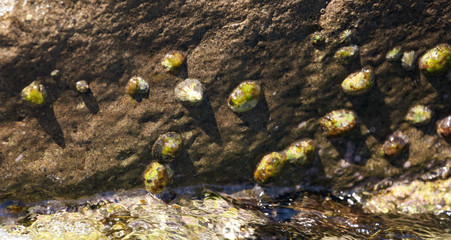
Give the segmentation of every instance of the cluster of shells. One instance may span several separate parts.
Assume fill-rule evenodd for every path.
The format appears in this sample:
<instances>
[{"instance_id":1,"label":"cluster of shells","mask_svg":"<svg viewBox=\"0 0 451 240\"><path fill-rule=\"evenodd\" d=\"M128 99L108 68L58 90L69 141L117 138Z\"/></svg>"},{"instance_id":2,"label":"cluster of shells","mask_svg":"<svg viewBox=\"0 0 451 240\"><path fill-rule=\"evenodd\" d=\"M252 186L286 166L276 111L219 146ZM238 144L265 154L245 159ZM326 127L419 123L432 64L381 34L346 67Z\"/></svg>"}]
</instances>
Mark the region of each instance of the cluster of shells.
<instances>
[{"instance_id":1,"label":"cluster of shells","mask_svg":"<svg viewBox=\"0 0 451 240\"><path fill-rule=\"evenodd\" d=\"M173 175L170 164L178 155L181 150L183 143L181 135L173 131L160 135L153 145L151 154L156 160L151 163L144 174L144 183L147 190L155 194L163 192L172 179ZM254 173L254 180L259 183L266 183L279 174L285 165L289 163L298 166L307 165L311 160L315 151L315 145L312 139L303 139L295 142L282 151L269 153L261 159ZM262 94L261 86L255 81L243 81L230 94L227 101L228 107L235 113L242 114L251 110L257 106ZM318 121L328 137L339 137L349 134L358 124L357 116L353 111L346 109L331 111ZM451 67L451 46L447 44L440 44L426 52L419 60L419 69L427 76L438 76L447 72ZM341 85L343 92L350 95L359 95L364 94L371 90L375 80L375 75L372 66L364 66L361 70L350 74L343 81ZM188 107L194 107L200 105L203 101L205 88L199 80L188 78L176 85L174 92L176 99ZM400 131L396 131L387 138L380 151L381 156L391 158L399 155L408 144L408 137ZM22 99L30 105L37 107L42 106L46 103L47 95L45 87L36 80L22 90ZM133 99L140 98L148 94L150 87L146 80L139 76L131 77L125 87L125 93ZM416 105L411 108L404 119L415 126L427 124L431 120L432 112L428 106ZM177 74L186 62L186 55L179 51L172 51L165 55L162 64L165 71L172 74ZM412 69L415 58L414 52L407 52L403 54L401 47L396 47L388 52L386 57L388 61L398 61L401 57L402 65L407 69ZM357 57L359 53L359 47L355 45L350 45L341 48L335 53L334 58L341 63L348 63ZM446 138L451 138L451 115L437 122L437 133ZM90 91L88 82L82 80L77 82L75 86L78 92L85 94ZM352 31L344 31L340 36L340 43L349 44L352 40ZM325 36L319 32L313 34L312 41L315 45L325 44Z\"/></svg>"}]
</instances>

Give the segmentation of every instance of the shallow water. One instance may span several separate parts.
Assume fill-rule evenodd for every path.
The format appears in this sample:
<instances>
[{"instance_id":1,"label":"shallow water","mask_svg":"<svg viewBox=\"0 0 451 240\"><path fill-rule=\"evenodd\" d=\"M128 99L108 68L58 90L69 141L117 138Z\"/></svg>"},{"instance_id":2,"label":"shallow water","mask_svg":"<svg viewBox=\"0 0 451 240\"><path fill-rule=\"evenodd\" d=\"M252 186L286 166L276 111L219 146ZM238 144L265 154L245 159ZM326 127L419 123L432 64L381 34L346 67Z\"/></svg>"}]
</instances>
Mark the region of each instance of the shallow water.
<instances>
[{"instance_id":1,"label":"shallow water","mask_svg":"<svg viewBox=\"0 0 451 240\"><path fill-rule=\"evenodd\" d=\"M25 204L14 201L4 202L1 206L1 219L3 227L0 231L1 239L160 239L451 239L451 212L445 212L439 215L427 214L410 216L395 214L368 214L363 211L357 198L351 199L345 196L334 196L325 189L265 188L250 185L232 186L208 186L207 185L174 189L161 195L153 196L142 190L103 193L95 196L77 200L53 200L30 204Z\"/></svg>"}]
</instances>

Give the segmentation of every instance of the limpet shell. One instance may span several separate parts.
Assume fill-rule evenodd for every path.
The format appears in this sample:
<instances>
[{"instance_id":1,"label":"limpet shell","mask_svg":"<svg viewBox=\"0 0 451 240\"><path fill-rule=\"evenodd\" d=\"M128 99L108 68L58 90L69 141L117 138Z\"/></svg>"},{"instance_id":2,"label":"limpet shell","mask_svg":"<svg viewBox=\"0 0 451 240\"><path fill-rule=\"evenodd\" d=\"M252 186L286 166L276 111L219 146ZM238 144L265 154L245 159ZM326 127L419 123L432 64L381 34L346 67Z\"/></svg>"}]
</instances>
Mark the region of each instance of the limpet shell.
<instances>
[{"instance_id":1,"label":"limpet shell","mask_svg":"<svg viewBox=\"0 0 451 240\"><path fill-rule=\"evenodd\" d=\"M198 105L202 102L203 98L204 87L203 85L199 80L195 79L186 79L178 84L174 90L175 95L176 99L180 101L183 104L189 106L196 106Z\"/></svg>"},{"instance_id":2,"label":"limpet shell","mask_svg":"<svg viewBox=\"0 0 451 240\"><path fill-rule=\"evenodd\" d=\"M315 145L312 139L305 139L304 140L300 140L293 143L289 146L283 151L282 155L289 163L294 164L298 166L302 166L308 164L311 160L313 156L315 149Z\"/></svg>"},{"instance_id":3,"label":"limpet shell","mask_svg":"<svg viewBox=\"0 0 451 240\"><path fill-rule=\"evenodd\" d=\"M182 67L186 60L185 54L183 52L179 51L171 51L165 55L162 61L162 64L165 71L171 73L175 74L179 72L180 68Z\"/></svg>"},{"instance_id":4,"label":"limpet shell","mask_svg":"<svg viewBox=\"0 0 451 240\"><path fill-rule=\"evenodd\" d=\"M397 131L395 132L389 136L382 146L381 151L381 155L382 157L391 158L396 156L402 153L402 152L409 143L409 140L407 136L401 132Z\"/></svg>"},{"instance_id":5,"label":"limpet shell","mask_svg":"<svg viewBox=\"0 0 451 240\"><path fill-rule=\"evenodd\" d=\"M45 104L47 97L47 93L44 86L37 81L34 81L23 89L21 93L21 95L22 99L32 106L41 106Z\"/></svg>"},{"instance_id":6,"label":"limpet shell","mask_svg":"<svg viewBox=\"0 0 451 240\"><path fill-rule=\"evenodd\" d=\"M361 71L350 74L342 83L341 86L344 92L350 95L359 95L368 92L371 88L373 86L375 77L374 76L373 69L369 66L365 66Z\"/></svg>"},{"instance_id":7,"label":"limpet shell","mask_svg":"<svg viewBox=\"0 0 451 240\"><path fill-rule=\"evenodd\" d=\"M437 133L441 136L447 139L451 138L451 115L442 119L437 122Z\"/></svg>"},{"instance_id":8,"label":"limpet shell","mask_svg":"<svg viewBox=\"0 0 451 240\"><path fill-rule=\"evenodd\" d=\"M410 123L414 125L424 125L430 122L432 115L432 111L429 107L422 105L418 105L411 107L408 111L407 116L406 114L405 119L405 120Z\"/></svg>"},{"instance_id":9,"label":"limpet shell","mask_svg":"<svg viewBox=\"0 0 451 240\"><path fill-rule=\"evenodd\" d=\"M164 165L160 163L156 162L152 162L149 169L145 172L144 177L144 182L146 190L153 194L158 194L164 191L165 190L167 185L171 182L173 175L173 173L171 169L168 165Z\"/></svg>"},{"instance_id":10,"label":"limpet shell","mask_svg":"<svg viewBox=\"0 0 451 240\"><path fill-rule=\"evenodd\" d=\"M149 86L147 82L142 78L138 76L131 77L127 84L125 89L126 93L132 97L136 97L138 96L147 94L149 90Z\"/></svg>"},{"instance_id":11,"label":"limpet shell","mask_svg":"<svg viewBox=\"0 0 451 240\"><path fill-rule=\"evenodd\" d=\"M260 86L257 82L253 81L245 81L238 85L232 92L229 96L228 103L229 108L233 111L239 113L247 112L255 107L258 103L260 99L261 95L261 90Z\"/></svg>"},{"instance_id":12,"label":"limpet shell","mask_svg":"<svg viewBox=\"0 0 451 240\"><path fill-rule=\"evenodd\" d=\"M320 124L326 132L329 137L339 137L344 135L350 132L357 127L357 119L356 114L352 111L344 109L340 110L335 110L327 114L322 118L320 120Z\"/></svg>"},{"instance_id":13,"label":"limpet shell","mask_svg":"<svg viewBox=\"0 0 451 240\"><path fill-rule=\"evenodd\" d=\"M76 82L76 87L77 91L81 93L85 93L89 92L90 88L88 82L84 80L81 80Z\"/></svg>"},{"instance_id":14,"label":"limpet shell","mask_svg":"<svg viewBox=\"0 0 451 240\"><path fill-rule=\"evenodd\" d=\"M279 174L283 168L285 164L285 161L283 157L280 153L276 152L272 152L272 153L266 155L262 158L257 167L254 173L254 178L256 182L261 183L265 183Z\"/></svg>"},{"instance_id":15,"label":"limpet shell","mask_svg":"<svg viewBox=\"0 0 451 240\"><path fill-rule=\"evenodd\" d=\"M159 160L165 162L169 162L171 161L178 156L183 144L182 138L180 134L175 132L169 132L160 135L155 142L152 148L152 152L153 156L157 158Z\"/></svg>"},{"instance_id":16,"label":"limpet shell","mask_svg":"<svg viewBox=\"0 0 451 240\"><path fill-rule=\"evenodd\" d=\"M446 73L451 67L451 46L448 44L440 44L429 50L420 58L419 63L419 67L421 71L428 75L433 75L437 76Z\"/></svg>"}]
</instances>

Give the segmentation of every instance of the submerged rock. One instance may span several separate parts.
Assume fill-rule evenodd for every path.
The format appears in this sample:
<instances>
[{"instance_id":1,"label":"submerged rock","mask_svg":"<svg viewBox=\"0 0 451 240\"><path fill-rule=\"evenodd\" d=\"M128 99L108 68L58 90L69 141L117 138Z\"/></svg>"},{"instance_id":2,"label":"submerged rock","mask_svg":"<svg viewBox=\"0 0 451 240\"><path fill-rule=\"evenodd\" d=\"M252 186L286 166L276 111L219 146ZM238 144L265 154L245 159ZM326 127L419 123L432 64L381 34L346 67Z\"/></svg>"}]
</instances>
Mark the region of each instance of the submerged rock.
<instances>
[{"instance_id":1,"label":"submerged rock","mask_svg":"<svg viewBox=\"0 0 451 240\"><path fill-rule=\"evenodd\" d=\"M233 111L239 113L246 112L256 107L260 99L261 95L261 90L260 86L257 82L253 81L246 81L238 85L232 92L229 96L228 103L229 108Z\"/></svg>"},{"instance_id":2,"label":"submerged rock","mask_svg":"<svg viewBox=\"0 0 451 240\"><path fill-rule=\"evenodd\" d=\"M47 93L44 86L35 80L34 82L24 88L21 93L21 95L22 99L32 106L41 106L45 104L46 102L47 97Z\"/></svg>"},{"instance_id":3,"label":"submerged rock","mask_svg":"<svg viewBox=\"0 0 451 240\"><path fill-rule=\"evenodd\" d=\"M427 51L419 60L419 69L428 75L434 75L436 76L444 74L451 68L451 46L448 44L440 44Z\"/></svg>"},{"instance_id":4,"label":"submerged rock","mask_svg":"<svg viewBox=\"0 0 451 240\"><path fill-rule=\"evenodd\" d=\"M371 88L373 86L375 77L374 78L373 69L369 66L365 66L361 71L350 74L342 83L341 86L344 92L350 95L359 95L368 92Z\"/></svg>"},{"instance_id":5,"label":"submerged rock","mask_svg":"<svg viewBox=\"0 0 451 240\"><path fill-rule=\"evenodd\" d=\"M356 114L352 111L344 109L339 110L335 110L327 114L322 118L320 120L320 124L326 132L329 137L339 137L347 134L357 127L357 119Z\"/></svg>"}]
</instances>

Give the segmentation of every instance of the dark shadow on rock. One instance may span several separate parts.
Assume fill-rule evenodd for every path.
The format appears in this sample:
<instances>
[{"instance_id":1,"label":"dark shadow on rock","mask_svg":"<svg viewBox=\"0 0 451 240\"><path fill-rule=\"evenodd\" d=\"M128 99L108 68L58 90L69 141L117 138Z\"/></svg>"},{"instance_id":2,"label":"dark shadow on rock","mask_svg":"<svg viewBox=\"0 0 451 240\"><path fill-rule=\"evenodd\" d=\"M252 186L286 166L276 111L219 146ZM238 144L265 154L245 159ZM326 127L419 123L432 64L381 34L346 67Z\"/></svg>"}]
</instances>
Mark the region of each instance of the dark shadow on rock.
<instances>
[{"instance_id":1,"label":"dark shadow on rock","mask_svg":"<svg viewBox=\"0 0 451 240\"><path fill-rule=\"evenodd\" d=\"M81 94L82 99L85 104L85 105L89 110L91 113L96 114L99 110L99 106L96 100L91 91L88 92L84 94Z\"/></svg>"},{"instance_id":2,"label":"dark shadow on rock","mask_svg":"<svg viewBox=\"0 0 451 240\"><path fill-rule=\"evenodd\" d=\"M195 120L197 125L210 137L212 141L216 142L218 145L222 146L223 144L222 138L218 127L216 118L210 102L208 97L206 97L203 102L199 106L193 107L186 107L189 112L189 116Z\"/></svg>"},{"instance_id":3,"label":"dark shadow on rock","mask_svg":"<svg viewBox=\"0 0 451 240\"><path fill-rule=\"evenodd\" d=\"M236 113L237 116L241 119L243 123L241 124L243 125L250 128L251 129L259 131L266 131L268 122L269 120L269 111L267 102L264 96L265 96L262 89L262 94L261 92L262 97L259 102L255 108L247 112L243 113Z\"/></svg>"},{"instance_id":4,"label":"dark shadow on rock","mask_svg":"<svg viewBox=\"0 0 451 240\"><path fill-rule=\"evenodd\" d=\"M59 123L56 118L53 108L50 104L45 106L41 107L33 111L33 115L37 120L39 124L46 133L49 134L53 141L57 144L62 148L65 148L65 141L63 132Z\"/></svg>"},{"instance_id":5,"label":"dark shadow on rock","mask_svg":"<svg viewBox=\"0 0 451 240\"><path fill-rule=\"evenodd\" d=\"M351 96L347 95L348 100L352 103L353 107L352 108L356 113L360 124L364 124L370 131L369 134L374 136L380 141L384 141L385 139L392 131L390 128L391 119L389 114L391 110L387 107L384 101L384 94L380 90L376 83L369 92L359 96ZM359 133L364 143L365 140L359 131Z\"/></svg>"},{"instance_id":6,"label":"dark shadow on rock","mask_svg":"<svg viewBox=\"0 0 451 240\"><path fill-rule=\"evenodd\" d=\"M358 129L354 129L349 135L336 139L330 139L331 144L333 145L335 149L339 152L340 158L346 160L350 164L356 164L364 166L367 160L371 157L371 153L367 146L365 142L365 138Z\"/></svg>"}]
</instances>

